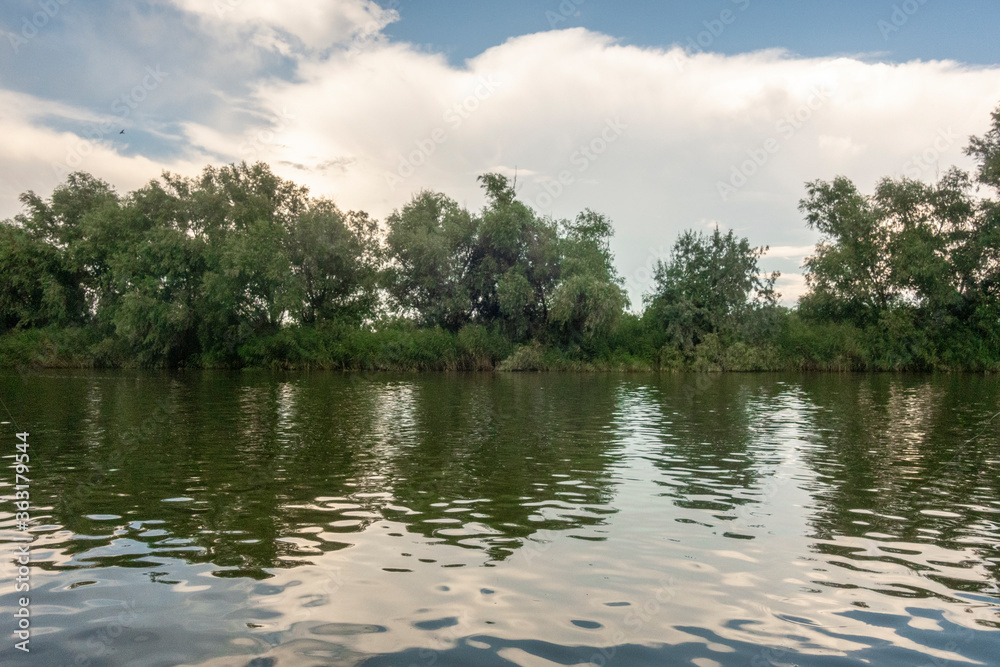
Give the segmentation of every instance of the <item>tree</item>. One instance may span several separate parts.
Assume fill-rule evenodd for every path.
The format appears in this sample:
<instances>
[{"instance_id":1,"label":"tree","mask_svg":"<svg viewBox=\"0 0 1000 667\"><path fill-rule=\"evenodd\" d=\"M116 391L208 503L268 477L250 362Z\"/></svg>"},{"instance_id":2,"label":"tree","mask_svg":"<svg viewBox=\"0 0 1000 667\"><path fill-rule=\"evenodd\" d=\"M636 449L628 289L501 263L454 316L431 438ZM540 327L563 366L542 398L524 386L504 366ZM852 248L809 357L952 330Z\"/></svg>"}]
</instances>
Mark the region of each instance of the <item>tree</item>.
<instances>
[{"instance_id":1,"label":"tree","mask_svg":"<svg viewBox=\"0 0 1000 667\"><path fill-rule=\"evenodd\" d=\"M27 230L6 219L0 226L0 282L4 286L0 290L0 332L53 325L65 327L82 321L84 310L83 294L73 272L69 270L58 248L34 236Z\"/></svg>"},{"instance_id":2,"label":"tree","mask_svg":"<svg viewBox=\"0 0 1000 667\"><path fill-rule=\"evenodd\" d=\"M905 305L939 313L962 310L962 303L976 290L973 266L979 263L970 254L969 242L974 234L974 216L975 206L968 174L958 169L951 169L934 185L908 179L883 179L877 186L873 201L879 222L887 229L888 243L887 252L893 288L899 291Z\"/></svg>"},{"instance_id":3,"label":"tree","mask_svg":"<svg viewBox=\"0 0 1000 667\"><path fill-rule=\"evenodd\" d=\"M332 201L321 199L310 202L309 207L292 221L288 242L289 255L299 307L296 315L299 323L308 324L332 320L341 320L359 323L366 318L372 318L378 304L377 281L381 256L377 223L362 212L343 213Z\"/></svg>"},{"instance_id":4,"label":"tree","mask_svg":"<svg viewBox=\"0 0 1000 667\"><path fill-rule=\"evenodd\" d=\"M394 212L387 221L388 231L386 241L389 263L386 269L384 283L394 305L405 313L413 315L421 324L456 331L469 323L498 327L514 340L523 340L542 331L547 320L548 305L559 271L558 238L555 224L538 218L532 210L517 200L511 183L504 175L486 173L478 178L486 192L487 202L480 216L472 216L443 194L422 192L400 211Z\"/></svg>"},{"instance_id":5,"label":"tree","mask_svg":"<svg viewBox=\"0 0 1000 667\"><path fill-rule=\"evenodd\" d=\"M108 183L82 172L74 172L68 176L66 181L55 188L49 201L45 201L30 190L19 198L27 211L15 217L15 224L25 230L29 236L52 250L58 258L59 267L57 271L60 296L56 298L66 310L55 319L65 324L85 324L98 315L109 297L109 259L123 239L117 224L120 220L120 199Z\"/></svg>"},{"instance_id":6,"label":"tree","mask_svg":"<svg viewBox=\"0 0 1000 667\"><path fill-rule=\"evenodd\" d=\"M425 191L415 196L402 210L393 212L387 220L386 246L389 263L384 272L384 284L394 306L406 313L413 314L420 323L426 326L439 326L452 331L458 330L471 319L473 311L470 289L471 262L478 229L477 221L454 201L442 194Z\"/></svg>"},{"instance_id":7,"label":"tree","mask_svg":"<svg viewBox=\"0 0 1000 667\"><path fill-rule=\"evenodd\" d=\"M992 123L987 133L980 137L971 137L970 142L965 152L976 159L978 163L978 182L996 189L1000 189L1000 106L991 115Z\"/></svg>"},{"instance_id":8,"label":"tree","mask_svg":"<svg viewBox=\"0 0 1000 667\"><path fill-rule=\"evenodd\" d=\"M624 280L618 276L610 246L613 229L611 222L604 216L587 209L572 222L563 221L564 234L560 239L560 280L553 292L549 309L549 319L557 339L564 344L592 346L595 340L607 338L613 331L628 306L628 298L623 288Z\"/></svg>"},{"instance_id":9,"label":"tree","mask_svg":"<svg viewBox=\"0 0 1000 667\"><path fill-rule=\"evenodd\" d=\"M548 302L559 275L558 233L555 223L537 217L531 209L517 199L511 182L504 175L489 173L477 178L486 192L487 203L482 212L476 241L470 259L469 288L475 317L484 324L497 324L514 340L524 340L540 333L548 320Z\"/></svg>"},{"instance_id":10,"label":"tree","mask_svg":"<svg viewBox=\"0 0 1000 667\"><path fill-rule=\"evenodd\" d=\"M807 225L823 234L814 254L804 261L806 280L811 292L800 300L800 307L807 315L828 319L847 319L861 325L875 320L900 298L900 290L893 280L889 245L890 235L871 199L862 195L851 181L843 177L837 177L831 182L816 181L807 184L807 197L800 202L800 208L806 215Z\"/></svg>"},{"instance_id":11,"label":"tree","mask_svg":"<svg viewBox=\"0 0 1000 667\"><path fill-rule=\"evenodd\" d=\"M983 305L995 314L1000 308L1000 200L983 198L979 203L974 219L974 227L969 236L966 263L975 265L974 273L977 279L976 290ZM974 157L978 163L977 182L996 192L1000 191L1000 106L992 113L992 125L984 136L971 138L965 153Z\"/></svg>"},{"instance_id":12,"label":"tree","mask_svg":"<svg viewBox=\"0 0 1000 667\"><path fill-rule=\"evenodd\" d=\"M800 310L808 317L824 320L847 320L862 328L881 323L890 312L908 310L916 327L940 339L975 320L990 321L1000 295L1000 217L995 201L975 198L971 179L968 173L952 167L934 185L910 179L882 179L871 196L862 195L850 181L840 176L831 182L808 183L807 197L800 204L810 227L824 234L813 255L804 262L810 291L800 302ZM984 136L971 138L967 153L979 159L978 181L984 186L995 187L1000 169L1000 109L994 115L994 127Z\"/></svg>"},{"instance_id":13,"label":"tree","mask_svg":"<svg viewBox=\"0 0 1000 667\"><path fill-rule=\"evenodd\" d=\"M197 299L203 273L204 242L200 239L189 237L181 231L166 225L157 225L146 232L133 248L116 256L113 265L116 290L121 295L112 318L115 336L129 347L131 355L142 365L179 365L200 350L197 338Z\"/></svg>"},{"instance_id":14,"label":"tree","mask_svg":"<svg viewBox=\"0 0 1000 667\"><path fill-rule=\"evenodd\" d=\"M724 235L716 228L710 236L691 230L683 232L673 247L668 261L658 260L654 275L654 292L646 296L647 316L655 327L663 333L667 341L683 349L691 349L712 333L729 339L760 337L764 316L776 306L777 295L773 290L778 273L762 276L758 267L758 260L768 248L752 247L746 238L737 238L731 230Z\"/></svg>"},{"instance_id":15,"label":"tree","mask_svg":"<svg viewBox=\"0 0 1000 667\"><path fill-rule=\"evenodd\" d=\"M831 182L808 183L808 196L800 203L810 226L824 234L814 254L805 261L810 292L800 300L800 310L807 318L832 321L846 320L863 329L884 366L934 367L940 364L971 367L995 359L1000 339L1000 220L997 201L976 196L970 175L953 167L934 184L908 179L882 179L871 196L861 195L850 181L841 177ZM972 137L966 152L978 160L978 184L995 190L1000 183L1000 108L993 115L993 127L982 137Z\"/></svg>"},{"instance_id":16,"label":"tree","mask_svg":"<svg viewBox=\"0 0 1000 667\"><path fill-rule=\"evenodd\" d=\"M200 348L214 360L234 362L240 346L255 336L274 334L299 306L289 253L289 235L294 219L308 208L308 190L274 175L265 163L250 165L245 163L218 168L206 168L199 178L184 183L180 188L188 204L187 216L192 233L205 239L205 269L197 302L198 337Z\"/></svg>"}]
</instances>

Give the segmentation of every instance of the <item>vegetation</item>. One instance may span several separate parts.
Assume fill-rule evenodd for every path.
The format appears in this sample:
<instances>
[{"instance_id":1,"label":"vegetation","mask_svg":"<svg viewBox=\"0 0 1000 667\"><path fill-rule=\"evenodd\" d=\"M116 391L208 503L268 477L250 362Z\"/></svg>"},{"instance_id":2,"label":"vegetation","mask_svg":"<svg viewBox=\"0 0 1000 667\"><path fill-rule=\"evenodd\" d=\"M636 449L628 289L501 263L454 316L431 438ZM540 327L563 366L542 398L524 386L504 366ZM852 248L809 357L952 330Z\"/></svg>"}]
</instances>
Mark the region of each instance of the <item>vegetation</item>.
<instances>
[{"instance_id":1,"label":"vegetation","mask_svg":"<svg viewBox=\"0 0 1000 667\"><path fill-rule=\"evenodd\" d=\"M287 367L442 370L647 369L758 370L791 368L851 370L1000 370L1000 201L994 198L1000 187L1000 108L987 135L972 138L967 151L979 164L975 175L952 168L935 184L886 178L867 196L846 178L809 183L799 209L822 238L804 265L809 291L794 310L778 306L774 275L762 275L757 264L764 250L733 234L683 232L668 259L659 263L641 315L632 313L609 247L614 228L608 218L587 209L573 221L544 218L516 198L513 185L499 173L479 176L487 200L482 212L470 212L442 193L422 191L381 225L361 211L346 211L273 174L264 163L208 168L196 179L169 174L123 197L91 174L73 173L46 200L29 191L21 196L24 211L0 226L0 366Z\"/></svg>"}]
</instances>

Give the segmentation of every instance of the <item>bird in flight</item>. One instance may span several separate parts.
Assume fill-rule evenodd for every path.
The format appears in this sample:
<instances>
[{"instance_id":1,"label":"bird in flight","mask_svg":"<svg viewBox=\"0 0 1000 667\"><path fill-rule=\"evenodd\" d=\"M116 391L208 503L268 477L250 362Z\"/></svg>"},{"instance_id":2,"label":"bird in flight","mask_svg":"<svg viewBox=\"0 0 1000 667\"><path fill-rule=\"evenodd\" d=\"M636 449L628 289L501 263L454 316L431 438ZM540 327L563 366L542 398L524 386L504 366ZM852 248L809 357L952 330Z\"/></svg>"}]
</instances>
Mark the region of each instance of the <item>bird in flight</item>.
<instances>
[{"instance_id":1,"label":"bird in flight","mask_svg":"<svg viewBox=\"0 0 1000 667\"><path fill-rule=\"evenodd\" d=\"M119 134L122 135L120 134L124 134L125 130L123 129L122 129Z\"/></svg>"}]
</instances>

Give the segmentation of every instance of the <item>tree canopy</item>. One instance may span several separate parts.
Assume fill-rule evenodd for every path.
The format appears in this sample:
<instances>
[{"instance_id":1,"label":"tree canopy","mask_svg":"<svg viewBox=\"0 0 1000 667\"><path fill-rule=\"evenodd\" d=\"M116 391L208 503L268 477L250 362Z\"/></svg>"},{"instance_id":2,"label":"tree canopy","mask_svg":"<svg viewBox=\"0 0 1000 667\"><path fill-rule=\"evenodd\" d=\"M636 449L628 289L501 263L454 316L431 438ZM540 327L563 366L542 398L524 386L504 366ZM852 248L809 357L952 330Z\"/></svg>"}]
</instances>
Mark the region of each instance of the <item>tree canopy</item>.
<instances>
[{"instance_id":1,"label":"tree canopy","mask_svg":"<svg viewBox=\"0 0 1000 667\"><path fill-rule=\"evenodd\" d=\"M520 201L510 179L496 172L478 176L486 205L471 212L441 192L421 191L381 223L361 211L348 211L277 175L264 163L209 167L192 179L169 173L126 195L89 173L72 173L46 199L30 191L21 195L22 212L0 224L0 362L164 366L313 365L344 368L524 368L558 367L752 369L757 368L1000 369L1000 108L985 135L971 138L966 151L978 163L974 174L951 168L935 183L885 177L867 195L846 177L807 183L799 209L820 240L803 265L808 290L794 310L777 305L776 274L764 274L758 265L767 249L729 231L683 231L667 257L658 262L642 314L632 313L612 252L614 225L608 217L587 208L572 220L553 220Z\"/></svg>"}]
</instances>

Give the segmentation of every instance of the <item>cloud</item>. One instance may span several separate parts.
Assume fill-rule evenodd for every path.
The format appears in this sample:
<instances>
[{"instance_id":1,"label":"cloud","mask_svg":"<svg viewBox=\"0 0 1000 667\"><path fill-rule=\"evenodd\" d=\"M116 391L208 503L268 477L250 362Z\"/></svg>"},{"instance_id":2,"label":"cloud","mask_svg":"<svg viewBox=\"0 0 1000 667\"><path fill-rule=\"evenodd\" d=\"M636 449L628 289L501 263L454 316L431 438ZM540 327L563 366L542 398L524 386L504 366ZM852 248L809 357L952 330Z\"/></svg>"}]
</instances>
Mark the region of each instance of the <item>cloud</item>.
<instances>
[{"instance_id":1,"label":"cloud","mask_svg":"<svg viewBox=\"0 0 1000 667\"><path fill-rule=\"evenodd\" d=\"M283 38L281 33L294 37L310 49L323 49L339 44L347 43L359 37L375 35L399 17L396 11L383 8L372 0L312 0L288 3L277 3L272 0L171 0L176 6L201 18L209 24L249 28L256 32L254 39L259 46L289 54L293 47Z\"/></svg>"},{"instance_id":2,"label":"cloud","mask_svg":"<svg viewBox=\"0 0 1000 667\"><path fill-rule=\"evenodd\" d=\"M802 246L779 246L769 247L764 256L771 258L801 260L808 256L813 254L815 249L815 245L806 245Z\"/></svg>"},{"instance_id":3,"label":"cloud","mask_svg":"<svg viewBox=\"0 0 1000 667\"><path fill-rule=\"evenodd\" d=\"M780 299L782 303L788 305L795 304L801 296L804 296L808 291L808 287L804 275L800 273L790 273L781 275L776 282L775 289L780 295Z\"/></svg>"},{"instance_id":4,"label":"cloud","mask_svg":"<svg viewBox=\"0 0 1000 667\"><path fill-rule=\"evenodd\" d=\"M777 50L730 56L621 45L608 36L580 29L545 32L511 39L458 66L415 46L360 36L394 18L367 1L324 2L288 16L271 14L267 3L246 0L218 17L213 3L173 0L195 17L202 31L218 25L277 39L293 53L290 71L266 70L225 93L211 113L178 108L168 121L179 149L170 162L125 155L114 144L102 145L83 167L123 188L158 174L160 167L193 174L206 162L266 160L281 175L309 186L314 194L331 196L345 209L363 209L382 219L423 188L442 191L473 209L484 202L475 176L486 171L517 172L519 196L545 214L570 218L587 206L610 215L617 228L614 250L634 304L649 284L651 247L665 255L680 230L714 224L773 248L762 261L764 270L782 270L784 302L800 287L800 263L815 241L797 209L805 181L847 175L868 191L885 175L934 179L938 165L971 165L961 151L969 135L983 133L1000 98L1000 68L967 67L953 62L914 62L891 65L854 58L800 58ZM47 193L55 183L50 166L72 138L43 122L55 107L45 100L22 95L17 112L0 115L6 133L32 142L0 144L0 170L21 175L20 185ZM216 80L225 70L225 52L211 51L203 67ZM17 206L9 191L0 192L0 215L9 215ZM354 47L321 50L335 42ZM277 49L265 40L254 49Z\"/></svg>"},{"instance_id":5,"label":"cloud","mask_svg":"<svg viewBox=\"0 0 1000 667\"><path fill-rule=\"evenodd\" d=\"M88 171L112 184L121 191L137 188L160 175L164 169L191 174L196 173L206 163L207 155L189 149L187 157L166 161L152 159L141 155L126 155L128 138L118 134L120 118L99 114L65 104L55 104L26 95L0 89L0 132L5 139L0 150L0 170L5 176L0 181L0 204L4 218L20 210L17 196L31 189L45 197L61 182L69 171L81 170ZM90 130L83 137L73 132L56 130L41 121L54 117L84 122ZM114 129L102 131L102 127Z\"/></svg>"}]
</instances>

